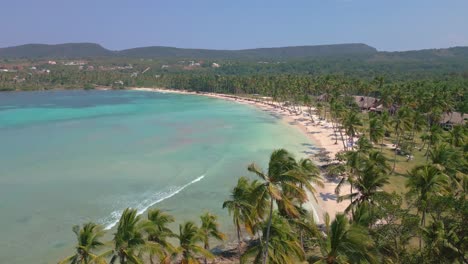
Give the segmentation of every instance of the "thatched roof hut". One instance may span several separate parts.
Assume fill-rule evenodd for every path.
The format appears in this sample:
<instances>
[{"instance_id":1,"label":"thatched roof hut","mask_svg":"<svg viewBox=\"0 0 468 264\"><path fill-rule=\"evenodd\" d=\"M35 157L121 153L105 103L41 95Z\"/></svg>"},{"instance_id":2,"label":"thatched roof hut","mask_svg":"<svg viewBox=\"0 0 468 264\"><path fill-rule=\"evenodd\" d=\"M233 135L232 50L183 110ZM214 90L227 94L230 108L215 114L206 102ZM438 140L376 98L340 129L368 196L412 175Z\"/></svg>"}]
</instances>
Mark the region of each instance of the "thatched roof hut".
<instances>
[{"instance_id":1,"label":"thatched roof hut","mask_svg":"<svg viewBox=\"0 0 468 264\"><path fill-rule=\"evenodd\" d=\"M440 123L443 124L450 124L455 125L464 124L467 122L468 118L468 114L463 114L459 112L447 112L442 115Z\"/></svg>"},{"instance_id":2,"label":"thatched roof hut","mask_svg":"<svg viewBox=\"0 0 468 264\"><path fill-rule=\"evenodd\" d=\"M361 110L368 110L371 108L376 108L378 105L379 107L379 99L374 97L362 96L354 96L354 100L355 102Z\"/></svg>"}]
</instances>

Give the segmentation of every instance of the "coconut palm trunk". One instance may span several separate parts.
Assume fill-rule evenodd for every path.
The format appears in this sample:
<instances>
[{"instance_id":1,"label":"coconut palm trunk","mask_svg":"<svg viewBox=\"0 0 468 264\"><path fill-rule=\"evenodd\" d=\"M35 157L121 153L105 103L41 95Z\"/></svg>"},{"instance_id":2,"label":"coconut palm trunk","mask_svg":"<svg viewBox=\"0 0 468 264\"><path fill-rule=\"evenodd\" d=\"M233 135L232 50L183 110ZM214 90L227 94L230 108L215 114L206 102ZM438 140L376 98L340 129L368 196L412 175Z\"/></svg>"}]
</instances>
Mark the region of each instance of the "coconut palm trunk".
<instances>
[{"instance_id":1,"label":"coconut palm trunk","mask_svg":"<svg viewBox=\"0 0 468 264\"><path fill-rule=\"evenodd\" d=\"M399 137L400 137L398 133L397 137L397 141L395 146L394 155L393 165L391 173L392 174L394 173L396 166L397 146L398 148L399 142Z\"/></svg>"},{"instance_id":2,"label":"coconut palm trunk","mask_svg":"<svg viewBox=\"0 0 468 264\"><path fill-rule=\"evenodd\" d=\"M422 212L421 223L421 227L424 228L425 226L426 211L425 207ZM422 234L420 234L419 239L419 249L421 252L422 248Z\"/></svg>"},{"instance_id":3,"label":"coconut palm trunk","mask_svg":"<svg viewBox=\"0 0 468 264\"><path fill-rule=\"evenodd\" d=\"M209 247L210 248L208 243L205 243L204 248L205 250L209 251ZM204 260L204 264L205 264L209 263L207 261L207 259L205 256Z\"/></svg>"},{"instance_id":4,"label":"coconut palm trunk","mask_svg":"<svg viewBox=\"0 0 468 264\"><path fill-rule=\"evenodd\" d=\"M380 153L384 152L383 151L384 141L385 137L386 136L382 137L380 149Z\"/></svg>"},{"instance_id":5,"label":"coconut palm trunk","mask_svg":"<svg viewBox=\"0 0 468 264\"><path fill-rule=\"evenodd\" d=\"M339 130L340 136L343 144L343 148L346 152L347 150L347 146L345 142L345 136L344 138L343 133L341 127L342 126L339 126Z\"/></svg>"},{"instance_id":6,"label":"coconut palm trunk","mask_svg":"<svg viewBox=\"0 0 468 264\"><path fill-rule=\"evenodd\" d=\"M272 196L270 199L270 209L268 222L267 226L267 230L265 242L264 253L263 264L265 264L267 263L268 253L268 248L270 232L272 217L273 210L273 206L274 200Z\"/></svg>"},{"instance_id":7,"label":"coconut palm trunk","mask_svg":"<svg viewBox=\"0 0 468 264\"><path fill-rule=\"evenodd\" d=\"M241 233L239 223L236 223L237 234L238 244L238 252L239 262L241 258ZM240 261L239 263L241 263Z\"/></svg>"}]
</instances>

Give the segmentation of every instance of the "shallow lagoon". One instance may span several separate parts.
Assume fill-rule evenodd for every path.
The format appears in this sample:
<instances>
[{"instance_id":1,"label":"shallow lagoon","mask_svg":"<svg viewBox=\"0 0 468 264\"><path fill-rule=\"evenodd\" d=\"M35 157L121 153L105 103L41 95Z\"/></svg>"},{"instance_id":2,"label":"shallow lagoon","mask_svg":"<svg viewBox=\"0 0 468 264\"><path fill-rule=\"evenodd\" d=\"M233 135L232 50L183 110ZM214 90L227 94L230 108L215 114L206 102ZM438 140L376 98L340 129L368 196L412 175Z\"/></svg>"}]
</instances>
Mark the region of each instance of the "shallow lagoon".
<instances>
[{"instance_id":1,"label":"shallow lagoon","mask_svg":"<svg viewBox=\"0 0 468 264\"><path fill-rule=\"evenodd\" d=\"M196 220L202 212L208 210L219 215L223 231L232 232L232 225L227 212L220 207L239 176L247 175L246 166L253 161L265 166L272 149L284 147L298 154L305 150L306 137L298 131L266 113L252 107L200 96L131 91L48 91L43 92L24 92L0 93L0 209L2 213L0 220L0 263L55 263L60 258L73 252L74 235L71 230L73 225L89 221L97 222L110 227L116 222L122 210L127 207L137 208L142 213L151 206L162 208L175 216L177 222Z\"/></svg>"}]
</instances>

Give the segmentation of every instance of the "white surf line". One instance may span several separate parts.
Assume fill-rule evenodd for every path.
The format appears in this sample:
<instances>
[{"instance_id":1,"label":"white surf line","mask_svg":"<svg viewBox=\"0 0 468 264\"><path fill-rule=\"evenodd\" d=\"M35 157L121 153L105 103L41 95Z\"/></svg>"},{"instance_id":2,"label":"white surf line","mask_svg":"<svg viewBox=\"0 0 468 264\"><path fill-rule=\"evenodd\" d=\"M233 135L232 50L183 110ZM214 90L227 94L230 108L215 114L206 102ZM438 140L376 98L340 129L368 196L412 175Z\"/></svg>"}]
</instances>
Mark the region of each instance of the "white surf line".
<instances>
[{"instance_id":1,"label":"white surf line","mask_svg":"<svg viewBox=\"0 0 468 264\"><path fill-rule=\"evenodd\" d=\"M147 206L137 211L137 215L141 215L143 213L151 207L158 203L170 198L179 193L186 188L191 185L202 180L205 176L205 174L204 174L193 180L185 185L178 188L174 191L168 194L153 202ZM119 219L121 215L121 212L118 218L118 219L111 223L107 225L104 229L104 230L108 230L114 227L119 221Z\"/></svg>"}]
</instances>

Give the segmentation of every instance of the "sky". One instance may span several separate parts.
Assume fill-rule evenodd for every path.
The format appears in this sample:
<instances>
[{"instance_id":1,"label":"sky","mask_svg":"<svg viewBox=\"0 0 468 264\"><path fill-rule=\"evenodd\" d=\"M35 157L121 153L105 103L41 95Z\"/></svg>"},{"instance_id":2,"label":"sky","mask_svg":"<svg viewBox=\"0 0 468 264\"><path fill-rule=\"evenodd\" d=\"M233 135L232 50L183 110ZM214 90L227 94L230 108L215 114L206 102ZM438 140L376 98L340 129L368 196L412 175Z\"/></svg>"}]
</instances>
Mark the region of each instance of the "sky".
<instances>
[{"instance_id":1,"label":"sky","mask_svg":"<svg viewBox=\"0 0 468 264\"><path fill-rule=\"evenodd\" d=\"M383 51L395 51L458 46L468 46L468 0L194 0L190 1L170 0L0 0L0 47L4 47L32 43L54 44L76 42L87 42L98 43L106 48L114 50L146 46L170 46L184 48L228 49L352 43L364 43Z\"/></svg>"}]
</instances>

